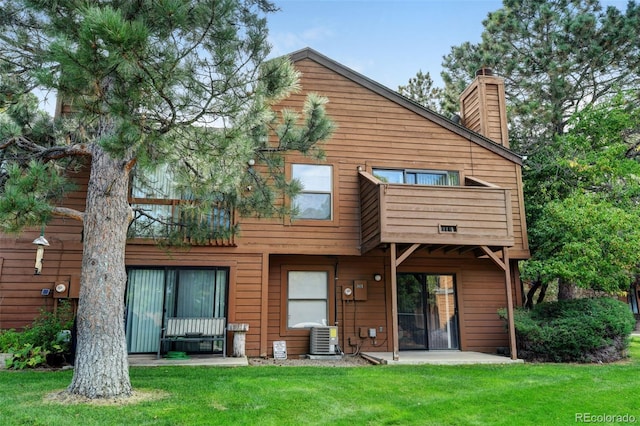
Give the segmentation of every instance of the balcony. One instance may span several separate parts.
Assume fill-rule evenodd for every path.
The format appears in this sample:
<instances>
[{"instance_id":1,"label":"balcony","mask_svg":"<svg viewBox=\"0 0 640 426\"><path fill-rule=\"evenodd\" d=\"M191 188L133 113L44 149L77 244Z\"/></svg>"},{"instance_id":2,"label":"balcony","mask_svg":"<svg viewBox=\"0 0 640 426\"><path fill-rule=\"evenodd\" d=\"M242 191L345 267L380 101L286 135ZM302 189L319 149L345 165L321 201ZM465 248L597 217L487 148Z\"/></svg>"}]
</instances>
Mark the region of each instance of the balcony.
<instances>
[{"instance_id":1,"label":"balcony","mask_svg":"<svg viewBox=\"0 0 640 426\"><path fill-rule=\"evenodd\" d=\"M236 245L235 240L236 226L234 209L221 203L213 203L210 213L197 213L190 200L178 200L130 198L131 205L136 211L136 216L128 231L128 238L136 242L163 240L171 244L185 244L197 246L208 246L231 247Z\"/></svg>"},{"instance_id":2,"label":"balcony","mask_svg":"<svg viewBox=\"0 0 640 426\"><path fill-rule=\"evenodd\" d=\"M360 171L361 235L361 252L365 253L382 244L391 243L417 243L436 246L457 247L498 246L513 246L514 242L510 191L494 186L471 177L465 179L465 186L435 186L385 183L368 173Z\"/></svg>"}]
</instances>

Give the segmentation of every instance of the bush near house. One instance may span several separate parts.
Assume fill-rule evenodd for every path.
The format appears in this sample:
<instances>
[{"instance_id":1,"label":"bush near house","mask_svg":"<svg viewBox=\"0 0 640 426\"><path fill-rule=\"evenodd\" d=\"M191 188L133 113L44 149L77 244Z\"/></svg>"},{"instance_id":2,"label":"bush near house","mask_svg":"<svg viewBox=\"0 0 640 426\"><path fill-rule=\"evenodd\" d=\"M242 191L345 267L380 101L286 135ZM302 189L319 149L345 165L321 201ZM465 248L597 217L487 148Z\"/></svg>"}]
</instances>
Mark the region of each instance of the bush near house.
<instances>
[{"instance_id":1,"label":"bush near house","mask_svg":"<svg viewBox=\"0 0 640 426\"><path fill-rule=\"evenodd\" d=\"M33 368L43 366L56 367L71 362L71 337L69 333L64 333L63 330L72 331L74 316L71 304L62 300L55 313L42 310L37 318L21 332L12 329L0 331L0 353L8 353L12 355L6 362L6 367L16 369Z\"/></svg>"},{"instance_id":2,"label":"bush near house","mask_svg":"<svg viewBox=\"0 0 640 426\"><path fill-rule=\"evenodd\" d=\"M586 363L615 361L626 357L629 344L629 336L635 325L635 320L627 304L611 298L598 298L565 300L539 304L531 310L516 309L514 316L519 358L529 361L542 362L575 362Z\"/></svg>"}]
</instances>

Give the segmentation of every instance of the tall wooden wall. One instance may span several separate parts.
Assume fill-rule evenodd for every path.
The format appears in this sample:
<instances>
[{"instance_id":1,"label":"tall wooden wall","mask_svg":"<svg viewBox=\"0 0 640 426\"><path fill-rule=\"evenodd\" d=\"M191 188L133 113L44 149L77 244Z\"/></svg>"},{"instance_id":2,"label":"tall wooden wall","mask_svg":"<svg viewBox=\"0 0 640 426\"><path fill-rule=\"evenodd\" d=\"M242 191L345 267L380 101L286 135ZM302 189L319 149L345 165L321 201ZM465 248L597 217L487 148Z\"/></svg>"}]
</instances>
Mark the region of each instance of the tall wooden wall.
<instances>
[{"instance_id":1,"label":"tall wooden wall","mask_svg":"<svg viewBox=\"0 0 640 426\"><path fill-rule=\"evenodd\" d=\"M271 342L286 337L295 353L307 351L308 335L289 336L282 328L282 287L280 269L284 264L307 263L338 264L334 303L336 315L341 324L342 346L349 351L348 337L355 337L361 327L382 329L375 342L365 338L362 350L390 350L390 315L388 277L381 284L372 280L374 273L388 274L388 260L385 253L377 252L361 257L358 166L368 171L376 167L451 170L459 170L461 182L467 176L472 176L510 190L515 243L510 252L512 259L525 258L528 254L520 172L520 166L494 151L489 150L403 106L312 60L306 59L295 63L301 72L304 91L283 102L282 107L301 109L306 92L315 92L328 97L327 113L336 121L337 128L332 138L324 144L326 163L334 167L334 220L323 223L282 219L241 218L237 247L195 247L186 252L174 251L169 254L150 244L128 244L126 258L127 266L179 265L186 266L229 266L232 272L229 299L229 321L250 323L246 352L253 357L270 351ZM21 327L31 321L41 307L51 307L54 299L39 295L42 288L52 288L57 281L79 274L81 255L81 226L73 221L57 219L45 229L51 246L46 250L43 275L33 276L35 248L31 243L40 230L34 230L18 237L4 236L0 239L0 328ZM504 273L489 261L457 256L428 256L423 253L414 255L399 270L419 269L459 271L458 291L463 349L493 351L496 346L506 346L504 328L496 313L497 309L505 306ZM369 282L369 297L366 302L342 303L341 287L357 279ZM86 173L78 176L79 190L65 201L65 205L83 210ZM290 156L287 162L314 162L308 158Z\"/></svg>"}]
</instances>

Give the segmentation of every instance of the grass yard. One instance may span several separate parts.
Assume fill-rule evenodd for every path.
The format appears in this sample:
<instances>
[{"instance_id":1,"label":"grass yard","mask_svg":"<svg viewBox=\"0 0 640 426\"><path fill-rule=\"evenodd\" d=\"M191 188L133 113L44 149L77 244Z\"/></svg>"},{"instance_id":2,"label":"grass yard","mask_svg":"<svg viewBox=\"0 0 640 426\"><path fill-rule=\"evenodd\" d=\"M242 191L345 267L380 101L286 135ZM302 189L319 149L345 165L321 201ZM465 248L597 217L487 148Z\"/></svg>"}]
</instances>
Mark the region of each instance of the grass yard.
<instances>
[{"instance_id":1,"label":"grass yard","mask_svg":"<svg viewBox=\"0 0 640 426\"><path fill-rule=\"evenodd\" d=\"M592 423L604 424L627 419L640 423L640 338L632 342L630 360L612 365L587 365L533 364L458 366L374 366L348 368L314 367L284 367L272 366L227 368L195 367L169 367L131 368L131 379L136 390L158 393L161 399L126 405L61 404L47 400L47 394L62 390L70 383L72 372L4 371L0 372L0 424L5 425L262 425L301 425L305 424L358 425L550 425L575 424L577 416Z\"/></svg>"}]
</instances>

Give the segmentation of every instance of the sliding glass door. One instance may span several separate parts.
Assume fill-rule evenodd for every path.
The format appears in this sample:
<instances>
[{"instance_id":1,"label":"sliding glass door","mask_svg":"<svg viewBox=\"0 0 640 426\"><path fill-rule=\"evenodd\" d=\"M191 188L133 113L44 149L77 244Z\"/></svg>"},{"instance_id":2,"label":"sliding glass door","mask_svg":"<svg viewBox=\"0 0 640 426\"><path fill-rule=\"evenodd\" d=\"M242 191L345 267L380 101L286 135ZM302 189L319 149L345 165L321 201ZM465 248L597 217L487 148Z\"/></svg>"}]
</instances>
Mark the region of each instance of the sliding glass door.
<instances>
[{"instance_id":1,"label":"sliding glass door","mask_svg":"<svg viewBox=\"0 0 640 426\"><path fill-rule=\"evenodd\" d=\"M157 352L161 330L167 317L226 317L226 311L228 279L228 268L191 269L187 268L169 268L155 269L133 268L128 270L128 281L126 299L126 334L129 353L140 353ZM196 343L178 349L192 351L208 350ZM214 350L210 343L206 343L210 351Z\"/></svg>"},{"instance_id":2,"label":"sliding glass door","mask_svg":"<svg viewBox=\"0 0 640 426\"><path fill-rule=\"evenodd\" d=\"M128 274L128 280L126 300L126 332L128 351L134 353L157 352L163 316L165 270L140 270L130 270Z\"/></svg>"},{"instance_id":3,"label":"sliding glass door","mask_svg":"<svg viewBox=\"0 0 640 426\"><path fill-rule=\"evenodd\" d=\"M404 350L422 350L459 349L458 325L454 275L415 273L399 273L397 277L399 340L399 349Z\"/></svg>"}]
</instances>

